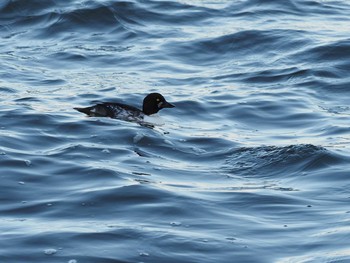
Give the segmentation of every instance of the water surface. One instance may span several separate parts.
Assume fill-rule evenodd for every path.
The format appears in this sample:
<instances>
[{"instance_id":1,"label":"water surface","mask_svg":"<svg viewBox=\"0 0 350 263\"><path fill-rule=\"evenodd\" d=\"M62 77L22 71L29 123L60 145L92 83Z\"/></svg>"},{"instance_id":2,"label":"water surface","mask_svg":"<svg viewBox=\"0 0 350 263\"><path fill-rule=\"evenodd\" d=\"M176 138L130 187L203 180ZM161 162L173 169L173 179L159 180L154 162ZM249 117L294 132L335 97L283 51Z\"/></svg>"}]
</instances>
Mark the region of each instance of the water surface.
<instances>
[{"instance_id":1,"label":"water surface","mask_svg":"<svg viewBox=\"0 0 350 263\"><path fill-rule=\"evenodd\" d=\"M350 66L350 6L347 1L313 0L270 1L266 0L216 1L193 0L159 1L71 0L67 1L5 0L0 3L0 180L1 184L0 203L0 262L9 262L218 262L350 262L350 180L350 128L349 124ZM161 115L166 124L152 129L134 123L102 118L87 118L72 107L87 106L99 101L117 101L140 107L144 96L151 92L161 92L176 108L162 110Z\"/></svg>"}]
</instances>

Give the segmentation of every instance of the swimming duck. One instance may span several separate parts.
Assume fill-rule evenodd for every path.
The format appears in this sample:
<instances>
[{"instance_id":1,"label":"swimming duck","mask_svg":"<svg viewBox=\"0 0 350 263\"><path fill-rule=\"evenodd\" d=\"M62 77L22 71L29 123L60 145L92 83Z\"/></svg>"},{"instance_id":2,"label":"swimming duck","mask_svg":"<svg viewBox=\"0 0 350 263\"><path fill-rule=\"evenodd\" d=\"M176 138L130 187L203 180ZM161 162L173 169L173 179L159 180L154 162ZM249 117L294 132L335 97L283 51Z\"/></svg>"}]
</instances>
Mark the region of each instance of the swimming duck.
<instances>
[{"instance_id":1,"label":"swimming duck","mask_svg":"<svg viewBox=\"0 0 350 263\"><path fill-rule=\"evenodd\" d=\"M104 102L97 104L93 106L83 108L77 107L73 109L86 114L91 117L107 117L129 121L134 122L143 122L145 116L149 116L154 114L158 112L164 108L172 108L176 106L166 101L164 97L159 93L150 93L144 98L142 110L132 106L126 104L111 102Z\"/></svg>"}]
</instances>

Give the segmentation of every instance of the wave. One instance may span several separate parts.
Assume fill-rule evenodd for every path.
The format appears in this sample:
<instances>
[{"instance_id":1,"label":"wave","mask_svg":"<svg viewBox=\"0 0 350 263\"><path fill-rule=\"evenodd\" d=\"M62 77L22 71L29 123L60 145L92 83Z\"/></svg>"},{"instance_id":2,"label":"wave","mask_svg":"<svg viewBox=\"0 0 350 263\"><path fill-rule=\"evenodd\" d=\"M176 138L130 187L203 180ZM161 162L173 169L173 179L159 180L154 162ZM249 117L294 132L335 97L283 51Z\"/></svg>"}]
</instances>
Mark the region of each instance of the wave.
<instances>
[{"instance_id":1,"label":"wave","mask_svg":"<svg viewBox=\"0 0 350 263\"><path fill-rule=\"evenodd\" d=\"M240 148L233 151L232 155L227 160L224 169L233 175L239 174L246 176L252 176L260 178L271 177L286 178L301 175L306 172L321 170L327 167L346 163L348 158L334 153L322 147L309 144L300 144L281 147L273 146L266 146L249 148L249 147Z\"/></svg>"}]
</instances>

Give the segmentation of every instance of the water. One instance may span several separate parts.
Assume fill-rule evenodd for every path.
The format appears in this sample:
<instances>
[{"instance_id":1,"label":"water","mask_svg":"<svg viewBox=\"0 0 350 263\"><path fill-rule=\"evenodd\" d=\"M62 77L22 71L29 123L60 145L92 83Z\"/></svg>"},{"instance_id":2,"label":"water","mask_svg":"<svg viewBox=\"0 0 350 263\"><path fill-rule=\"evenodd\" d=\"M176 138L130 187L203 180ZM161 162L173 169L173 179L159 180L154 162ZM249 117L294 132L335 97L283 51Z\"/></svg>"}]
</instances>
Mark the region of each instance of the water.
<instances>
[{"instance_id":1,"label":"water","mask_svg":"<svg viewBox=\"0 0 350 263\"><path fill-rule=\"evenodd\" d=\"M350 262L350 121L349 97L350 93L350 4L346 0L226 1L193 0L161 1L71 0L67 1L3 0L0 4L0 135L0 231L0 262L9 262L236 262ZM110 119L88 118L72 109L101 101L118 101L139 107L144 96L151 92L160 92L177 107L160 112L166 124L152 129L133 123Z\"/></svg>"}]
</instances>

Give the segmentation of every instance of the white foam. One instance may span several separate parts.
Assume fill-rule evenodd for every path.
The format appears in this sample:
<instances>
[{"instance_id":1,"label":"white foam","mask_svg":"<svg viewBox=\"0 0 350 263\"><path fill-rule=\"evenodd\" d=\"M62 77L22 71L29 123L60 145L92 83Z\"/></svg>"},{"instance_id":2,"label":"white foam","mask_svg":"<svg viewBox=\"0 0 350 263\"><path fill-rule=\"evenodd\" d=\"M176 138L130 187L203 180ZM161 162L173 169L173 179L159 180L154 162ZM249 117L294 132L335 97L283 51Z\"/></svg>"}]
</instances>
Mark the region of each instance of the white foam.
<instances>
[{"instance_id":1,"label":"white foam","mask_svg":"<svg viewBox=\"0 0 350 263\"><path fill-rule=\"evenodd\" d=\"M53 255L57 253L57 250L52 248L44 250L45 255Z\"/></svg>"}]
</instances>

